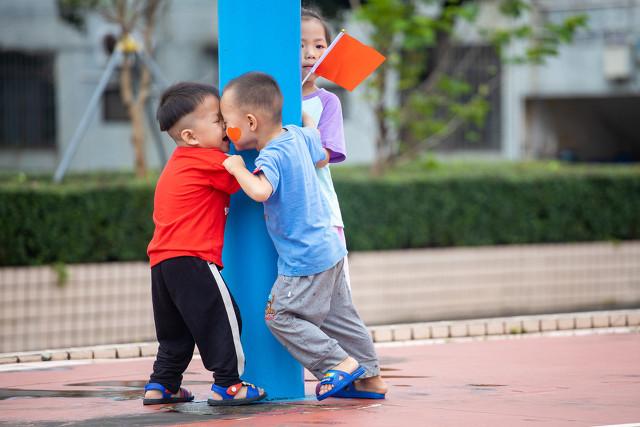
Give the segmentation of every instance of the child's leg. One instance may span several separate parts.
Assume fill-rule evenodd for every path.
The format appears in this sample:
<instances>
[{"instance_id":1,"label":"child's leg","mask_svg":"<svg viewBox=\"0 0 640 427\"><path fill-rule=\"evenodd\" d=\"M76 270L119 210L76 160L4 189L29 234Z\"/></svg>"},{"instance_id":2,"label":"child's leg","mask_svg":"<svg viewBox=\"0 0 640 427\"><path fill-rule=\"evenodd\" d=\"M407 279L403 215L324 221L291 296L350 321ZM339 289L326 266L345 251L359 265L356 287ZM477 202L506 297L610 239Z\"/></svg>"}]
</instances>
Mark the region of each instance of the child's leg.
<instances>
[{"instance_id":1,"label":"child's leg","mask_svg":"<svg viewBox=\"0 0 640 427\"><path fill-rule=\"evenodd\" d=\"M338 268L334 267L316 275L299 277L279 276L273 286L265 314L266 324L274 335L298 361L318 378L322 377L326 371L333 368L348 359L348 354L340 346L336 340L330 337L320 329L327 315L336 280Z\"/></svg>"},{"instance_id":2,"label":"child's leg","mask_svg":"<svg viewBox=\"0 0 640 427\"><path fill-rule=\"evenodd\" d=\"M226 387L240 383L240 376L244 370L244 354L240 340L241 323L239 313L230 294L215 265L210 265L205 261L195 257L180 257L178 261L170 265L172 275L179 278L173 285L174 298L191 335L198 346L204 367L214 373L216 385Z\"/></svg>"},{"instance_id":3,"label":"child's leg","mask_svg":"<svg viewBox=\"0 0 640 427\"><path fill-rule=\"evenodd\" d=\"M239 309L235 301L219 271L218 267L213 263L206 266L213 279L215 297L218 305L217 316L213 316L209 325L202 325L201 338L196 340L206 368L215 371L215 384L220 386L227 387L238 383L245 367L245 358L241 341L242 323Z\"/></svg>"},{"instance_id":4,"label":"child's leg","mask_svg":"<svg viewBox=\"0 0 640 427\"><path fill-rule=\"evenodd\" d=\"M349 271L349 267L348 256L343 257L343 268L347 286L350 290L351 288L350 275ZM344 231L344 228L339 226L334 226L334 228L339 236L341 241L342 241L346 248L346 239Z\"/></svg>"},{"instance_id":5,"label":"child's leg","mask_svg":"<svg viewBox=\"0 0 640 427\"><path fill-rule=\"evenodd\" d=\"M208 401L209 405L228 404L245 404L264 398L265 394L263 390L255 386L241 385L240 375L244 372L244 354L240 340L241 324L239 311L216 266L195 257L180 257L178 261L170 265L172 276L179 278L171 287L176 304L189 331L198 346L204 367L214 373L214 392ZM224 402L221 393L226 397Z\"/></svg>"},{"instance_id":6,"label":"child's leg","mask_svg":"<svg viewBox=\"0 0 640 427\"><path fill-rule=\"evenodd\" d=\"M386 386L379 377L380 373L379 361L370 335L353 304L350 289L346 281L344 274L340 274L331 300L330 309L321 328L328 336L335 338L343 349L358 361L360 365L366 369L366 373L356 382L356 387L382 393L386 393ZM363 383L365 387L358 387L358 383Z\"/></svg>"},{"instance_id":7,"label":"child's leg","mask_svg":"<svg viewBox=\"0 0 640 427\"><path fill-rule=\"evenodd\" d=\"M152 268L152 299L155 325L159 348L149 382L161 384L175 395L179 391L183 373L191 360L194 348L194 340L185 323L179 310L174 303L171 290L167 287L165 264L170 263L170 259ZM161 397L161 393L157 391L148 391L145 397L157 398Z\"/></svg>"}]
</instances>

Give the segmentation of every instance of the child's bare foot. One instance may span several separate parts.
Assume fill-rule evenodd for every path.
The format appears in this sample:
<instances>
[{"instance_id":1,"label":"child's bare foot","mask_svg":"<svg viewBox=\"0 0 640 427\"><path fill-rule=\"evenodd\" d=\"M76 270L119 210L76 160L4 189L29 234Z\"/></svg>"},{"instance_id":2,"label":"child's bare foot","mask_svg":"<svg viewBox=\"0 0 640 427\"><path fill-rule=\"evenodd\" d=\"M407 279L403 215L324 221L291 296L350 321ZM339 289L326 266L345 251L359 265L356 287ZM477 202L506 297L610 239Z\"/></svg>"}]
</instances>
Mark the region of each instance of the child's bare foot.
<instances>
[{"instance_id":1,"label":"child's bare foot","mask_svg":"<svg viewBox=\"0 0 640 427\"><path fill-rule=\"evenodd\" d=\"M180 388L177 393L171 394L169 390L159 383L148 383L145 387L145 394L143 400L143 405L149 405L186 402L192 401L194 398L193 394L186 389Z\"/></svg>"},{"instance_id":2,"label":"child's bare foot","mask_svg":"<svg viewBox=\"0 0 640 427\"><path fill-rule=\"evenodd\" d=\"M370 392L374 393L387 394L388 388L386 384L379 375L377 376L371 377L355 380L354 385L355 389L359 391Z\"/></svg>"},{"instance_id":3,"label":"child's bare foot","mask_svg":"<svg viewBox=\"0 0 640 427\"><path fill-rule=\"evenodd\" d=\"M147 399L161 399L163 398L163 394L161 391L157 390L149 390L145 392L144 398ZM176 393L171 395L172 398L177 398L181 397L181 394L180 390Z\"/></svg>"},{"instance_id":4,"label":"child's bare foot","mask_svg":"<svg viewBox=\"0 0 640 427\"><path fill-rule=\"evenodd\" d=\"M358 368L359 364L354 358L348 356L345 360L340 363L332 368L332 370L339 370L344 372L351 373ZM333 388L333 384L325 384L320 387L319 395L322 395L329 391Z\"/></svg>"}]
</instances>

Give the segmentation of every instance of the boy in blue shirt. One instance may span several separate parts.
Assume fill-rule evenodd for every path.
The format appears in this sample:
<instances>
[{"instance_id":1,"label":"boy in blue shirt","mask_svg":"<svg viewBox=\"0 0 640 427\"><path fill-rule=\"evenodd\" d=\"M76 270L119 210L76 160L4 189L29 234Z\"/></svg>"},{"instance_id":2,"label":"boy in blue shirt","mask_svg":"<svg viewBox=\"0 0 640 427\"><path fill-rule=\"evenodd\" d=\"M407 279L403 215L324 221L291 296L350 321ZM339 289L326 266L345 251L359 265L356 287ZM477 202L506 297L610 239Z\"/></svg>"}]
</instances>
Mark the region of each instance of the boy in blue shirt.
<instances>
[{"instance_id":1,"label":"boy in blue shirt","mask_svg":"<svg viewBox=\"0 0 640 427\"><path fill-rule=\"evenodd\" d=\"M371 338L353 305L343 269L343 259L348 252L330 222L329 206L320 191L314 165L322 167L328 161L316 129L291 126L282 127L282 95L276 81L265 73L251 72L238 77L227 84L221 100L221 110L229 136L237 150L257 149L259 154L255 162L257 168L254 173L248 172L241 156L229 156L222 165L232 174L249 197L264 204L267 229L278 254L278 275L265 310L265 319L270 330L295 358L321 381L315 389L319 401L329 397L384 398L387 388L381 378L378 360Z\"/></svg>"}]
</instances>

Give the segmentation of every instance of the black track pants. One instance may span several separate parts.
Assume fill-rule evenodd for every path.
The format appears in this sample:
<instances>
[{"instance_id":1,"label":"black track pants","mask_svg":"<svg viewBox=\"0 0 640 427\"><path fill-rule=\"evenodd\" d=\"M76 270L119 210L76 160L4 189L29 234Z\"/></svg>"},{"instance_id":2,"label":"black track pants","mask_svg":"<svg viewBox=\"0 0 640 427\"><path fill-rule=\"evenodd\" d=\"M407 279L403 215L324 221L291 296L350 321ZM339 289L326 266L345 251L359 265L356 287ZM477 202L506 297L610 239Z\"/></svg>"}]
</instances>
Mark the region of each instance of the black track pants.
<instances>
[{"instance_id":1,"label":"black track pants","mask_svg":"<svg viewBox=\"0 0 640 427\"><path fill-rule=\"evenodd\" d=\"M177 393L182 381L182 375L192 359L195 344L197 345L205 368L214 373L215 384L226 387L239 382L244 369L244 355L240 341L241 325L240 312L216 266L196 257L179 257L166 260L152 267L152 299L156 331L159 347L150 382L160 383L173 393Z\"/></svg>"}]
</instances>

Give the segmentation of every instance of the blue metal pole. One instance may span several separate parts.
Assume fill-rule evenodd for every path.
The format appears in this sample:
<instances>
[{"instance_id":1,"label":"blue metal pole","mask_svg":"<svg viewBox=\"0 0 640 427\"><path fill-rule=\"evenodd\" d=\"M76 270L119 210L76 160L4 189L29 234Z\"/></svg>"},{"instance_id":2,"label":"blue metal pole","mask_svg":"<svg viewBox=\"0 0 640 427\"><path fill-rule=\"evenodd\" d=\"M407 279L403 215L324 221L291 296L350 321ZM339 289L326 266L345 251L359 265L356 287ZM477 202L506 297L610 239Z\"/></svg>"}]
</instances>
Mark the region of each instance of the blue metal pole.
<instances>
[{"instance_id":1,"label":"blue metal pole","mask_svg":"<svg viewBox=\"0 0 640 427\"><path fill-rule=\"evenodd\" d=\"M222 273L240 307L242 318L242 342L246 357L246 369L243 378L265 388L270 398L300 398L304 396L304 382L303 369L275 339L265 325L264 312L269 292L277 275L276 263L277 255L266 230L262 205L249 199L243 192L232 196L230 213L227 224L223 258L225 267ZM272 75L278 82L284 96L283 123L300 123L301 117L300 32L300 0L279 0L275 2L256 0L218 0L219 56L220 86L224 89L225 84L234 77L249 71L261 71ZM249 170L253 169L257 151L241 152Z\"/></svg>"}]
</instances>

